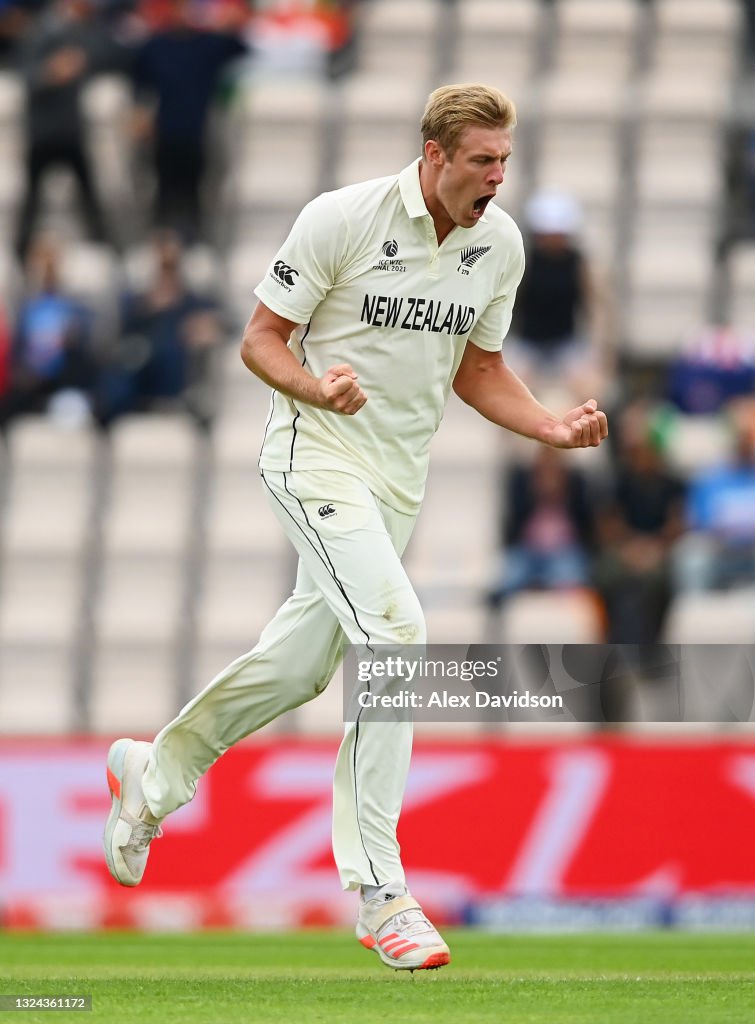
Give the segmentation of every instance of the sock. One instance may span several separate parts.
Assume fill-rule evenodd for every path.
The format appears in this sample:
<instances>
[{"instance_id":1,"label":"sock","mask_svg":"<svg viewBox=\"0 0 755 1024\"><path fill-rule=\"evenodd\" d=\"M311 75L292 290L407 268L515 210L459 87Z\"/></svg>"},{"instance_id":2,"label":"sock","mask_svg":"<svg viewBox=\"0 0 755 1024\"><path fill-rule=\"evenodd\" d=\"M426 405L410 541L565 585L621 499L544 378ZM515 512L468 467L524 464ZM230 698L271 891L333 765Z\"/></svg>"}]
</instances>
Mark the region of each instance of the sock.
<instances>
[{"instance_id":1,"label":"sock","mask_svg":"<svg viewBox=\"0 0 755 1024\"><path fill-rule=\"evenodd\" d=\"M379 896L389 896L393 897L407 894L408 889L404 883L396 881L391 881L378 886L376 885L362 885L360 890L362 900L367 901Z\"/></svg>"}]
</instances>

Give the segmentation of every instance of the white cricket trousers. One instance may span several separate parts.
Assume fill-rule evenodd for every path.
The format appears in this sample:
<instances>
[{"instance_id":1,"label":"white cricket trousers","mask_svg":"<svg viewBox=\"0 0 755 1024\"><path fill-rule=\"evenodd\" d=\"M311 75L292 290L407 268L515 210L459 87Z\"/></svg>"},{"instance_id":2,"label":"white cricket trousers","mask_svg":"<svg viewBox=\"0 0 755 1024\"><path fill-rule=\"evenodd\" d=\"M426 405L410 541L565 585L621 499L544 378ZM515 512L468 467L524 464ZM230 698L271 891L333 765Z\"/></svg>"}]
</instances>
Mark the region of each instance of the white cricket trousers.
<instances>
[{"instance_id":1,"label":"white cricket trousers","mask_svg":"<svg viewBox=\"0 0 755 1024\"><path fill-rule=\"evenodd\" d=\"M143 783L150 812L161 818L192 799L198 779L229 747L286 711L311 700L325 689L341 660L344 642L368 646L425 643L425 624L419 602L400 561L416 519L381 502L360 479L349 474L326 471L265 472L261 475L271 505L300 557L294 592L264 630L256 647L230 664L156 736ZM396 831L409 766L412 741L412 722L363 721L361 714L356 722L347 722L335 765L333 811L333 851L344 889L404 880Z\"/></svg>"}]
</instances>

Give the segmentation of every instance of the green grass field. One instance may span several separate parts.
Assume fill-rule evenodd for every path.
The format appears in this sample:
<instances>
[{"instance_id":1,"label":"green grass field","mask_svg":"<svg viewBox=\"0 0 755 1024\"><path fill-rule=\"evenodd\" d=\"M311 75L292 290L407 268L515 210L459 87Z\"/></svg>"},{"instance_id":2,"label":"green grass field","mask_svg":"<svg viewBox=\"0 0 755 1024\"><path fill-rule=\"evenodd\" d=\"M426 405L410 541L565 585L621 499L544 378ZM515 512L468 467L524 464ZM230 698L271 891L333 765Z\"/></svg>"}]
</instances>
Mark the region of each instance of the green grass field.
<instances>
[{"instance_id":1,"label":"green grass field","mask_svg":"<svg viewBox=\"0 0 755 1024\"><path fill-rule=\"evenodd\" d=\"M266 935L216 934L152 936L116 933L85 935L0 934L0 995L92 994L94 1012L82 1021L196 1024L208 1022L275 1022L345 1024L441 1024L483 1022L507 1024L612 1024L752 1024L755 1020L755 936L654 934L625 936L493 936L467 931L446 930L454 962L443 970L412 973L388 970L349 934L326 932ZM49 1022L71 1014L14 1010L2 1019Z\"/></svg>"}]
</instances>

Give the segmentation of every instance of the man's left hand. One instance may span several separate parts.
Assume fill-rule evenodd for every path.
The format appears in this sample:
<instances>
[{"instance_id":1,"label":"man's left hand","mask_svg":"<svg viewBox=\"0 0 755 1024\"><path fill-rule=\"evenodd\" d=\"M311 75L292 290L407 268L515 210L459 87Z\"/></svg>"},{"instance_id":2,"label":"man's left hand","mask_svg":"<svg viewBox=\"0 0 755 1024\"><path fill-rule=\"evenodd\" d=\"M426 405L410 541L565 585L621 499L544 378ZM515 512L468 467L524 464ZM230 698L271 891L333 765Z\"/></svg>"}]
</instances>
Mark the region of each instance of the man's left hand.
<instances>
[{"instance_id":1,"label":"man's left hand","mask_svg":"<svg viewBox=\"0 0 755 1024\"><path fill-rule=\"evenodd\" d=\"M565 449L585 447L598 447L608 434L607 414L597 409L597 400L591 399L569 412L544 435L543 441L553 447Z\"/></svg>"}]
</instances>

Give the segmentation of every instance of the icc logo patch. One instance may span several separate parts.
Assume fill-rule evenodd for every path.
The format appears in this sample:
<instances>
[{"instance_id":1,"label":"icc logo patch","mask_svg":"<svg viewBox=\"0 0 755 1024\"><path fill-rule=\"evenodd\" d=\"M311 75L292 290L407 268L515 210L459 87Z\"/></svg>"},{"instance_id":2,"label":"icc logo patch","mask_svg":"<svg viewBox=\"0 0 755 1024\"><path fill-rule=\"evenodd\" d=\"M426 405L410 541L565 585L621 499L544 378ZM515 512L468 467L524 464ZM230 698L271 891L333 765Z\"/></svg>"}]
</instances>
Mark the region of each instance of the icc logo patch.
<instances>
[{"instance_id":1,"label":"icc logo patch","mask_svg":"<svg viewBox=\"0 0 755 1024\"><path fill-rule=\"evenodd\" d=\"M398 242L394 239L389 239L382 245L382 251L385 256L389 258L394 258L398 252Z\"/></svg>"}]
</instances>

